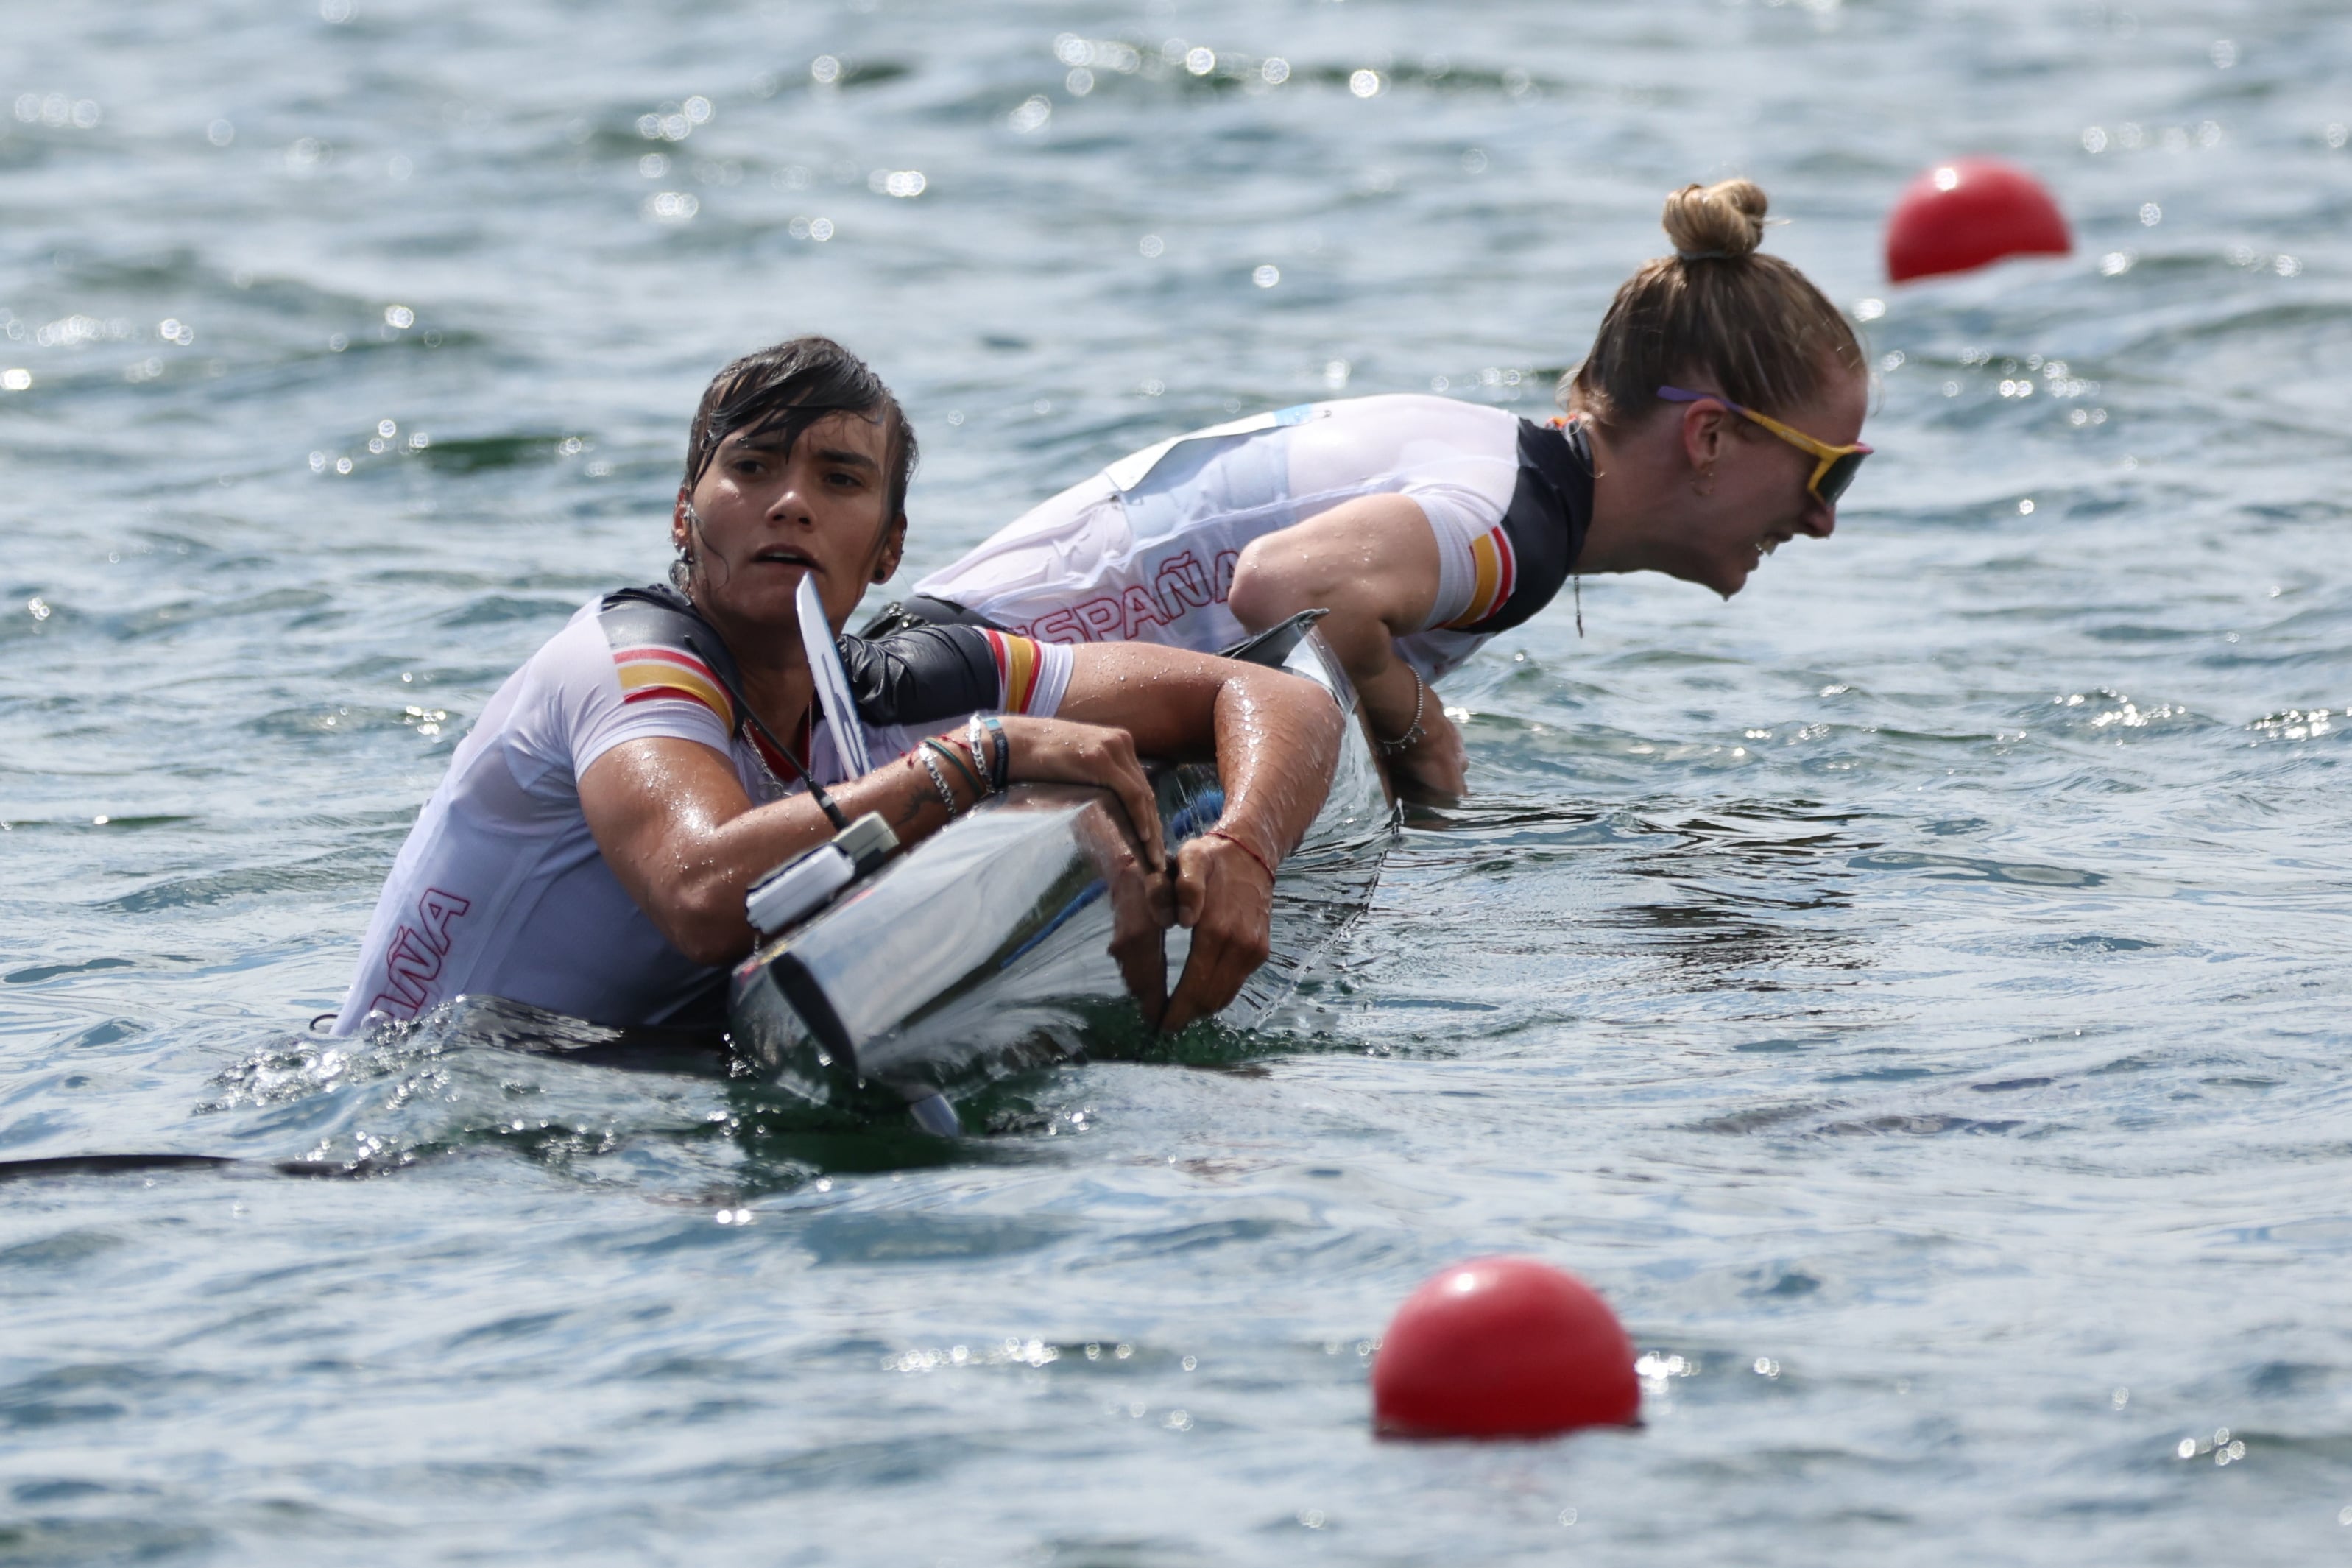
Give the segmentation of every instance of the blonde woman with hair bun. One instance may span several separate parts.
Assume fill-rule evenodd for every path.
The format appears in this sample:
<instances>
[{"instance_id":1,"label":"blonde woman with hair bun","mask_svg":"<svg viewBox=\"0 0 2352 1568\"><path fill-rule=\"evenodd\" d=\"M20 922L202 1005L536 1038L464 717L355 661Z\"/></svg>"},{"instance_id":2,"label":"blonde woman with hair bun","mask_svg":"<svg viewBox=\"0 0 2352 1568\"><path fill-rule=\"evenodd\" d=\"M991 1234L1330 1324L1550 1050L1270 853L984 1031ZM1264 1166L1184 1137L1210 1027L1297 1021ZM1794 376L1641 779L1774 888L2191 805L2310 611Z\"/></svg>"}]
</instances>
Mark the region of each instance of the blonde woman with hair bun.
<instances>
[{"instance_id":1,"label":"blonde woman with hair bun","mask_svg":"<svg viewBox=\"0 0 2352 1568\"><path fill-rule=\"evenodd\" d=\"M1863 459L1867 378L1861 345L1838 310L1793 266L1759 250L1769 204L1754 183L1734 180L1673 192L1662 217L1674 253L1647 262L1618 289L1586 357L1559 387L1564 416L1538 424L1502 409L1426 395L1378 395L1299 405L1190 434L1138 452L1043 503L953 564L929 576L875 624L965 620L1053 642L1148 640L1215 652L1309 607L1329 611L1322 628L1353 679L1396 784L1408 797L1443 801L1465 793L1466 754L1430 687L1496 635L1528 621L1576 574L1656 571L1731 595L1780 543L1832 533L1836 502Z\"/></svg>"}]
</instances>

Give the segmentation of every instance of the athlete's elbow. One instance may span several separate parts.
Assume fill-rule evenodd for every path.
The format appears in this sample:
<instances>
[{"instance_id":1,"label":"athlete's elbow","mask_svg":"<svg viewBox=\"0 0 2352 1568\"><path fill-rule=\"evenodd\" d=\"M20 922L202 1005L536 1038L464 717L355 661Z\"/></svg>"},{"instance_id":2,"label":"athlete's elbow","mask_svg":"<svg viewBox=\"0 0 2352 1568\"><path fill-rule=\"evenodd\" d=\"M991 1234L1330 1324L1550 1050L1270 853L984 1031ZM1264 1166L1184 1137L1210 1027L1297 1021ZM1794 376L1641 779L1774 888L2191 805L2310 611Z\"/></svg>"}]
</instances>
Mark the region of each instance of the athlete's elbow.
<instances>
[{"instance_id":1,"label":"athlete's elbow","mask_svg":"<svg viewBox=\"0 0 2352 1568\"><path fill-rule=\"evenodd\" d=\"M1391 614L1379 599L1376 584L1363 576L1337 573L1310 559L1260 549L1279 541L1277 537L1255 542L1238 562L1229 595L1229 607L1244 627L1254 632L1267 629L1305 610L1327 612L1318 629L1351 672L1360 676L1388 647L1392 634Z\"/></svg>"},{"instance_id":2,"label":"athlete's elbow","mask_svg":"<svg viewBox=\"0 0 2352 1568\"><path fill-rule=\"evenodd\" d=\"M656 909L646 911L667 941L690 962L705 968L732 963L749 952L754 939L745 915L741 895L730 886L713 885L677 889Z\"/></svg>"},{"instance_id":3,"label":"athlete's elbow","mask_svg":"<svg viewBox=\"0 0 2352 1568\"><path fill-rule=\"evenodd\" d=\"M1254 668L1234 682L1239 705L1221 730L1219 763L1227 779L1229 805L1259 826L1286 854L1307 830L1328 795L1342 742L1346 714L1324 688L1301 677Z\"/></svg>"},{"instance_id":4,"label":"athlete's elbow","mask_svg":"<svg viewBox=\"0 0 2352 1568\"><path fill-rule=\"evenodd\" d=\"M1285 694L1292 699L1292 748L1313 787L1302 790L1312 801L1301 801L1308 816L1320 808L1337 767L1343 739L1346 714L1324 689L1304 680L1297 681L1307 690Z\"/></svg>"},{"instance_id":5,"label":"athlete's elbow","mask_svg":"<svg viewBox=\"0 0 2352 1568\"><path fill-rule=\"evenodd\" d=\"M1339 705L1318 688L1314 689L1304 705L1306 712L1302 721L1302 746L1317 759L1318 772L1327 781L1339 757L1345 727L1345 716Z\"/></svg>"},{"instance_id":6,"label":"athlete's elbow","mask_svg":"<svg viewBox=\"0 0 2352 1568\"><path fill-rule=\"evenodd\" d=\"M1298 563L1276 547L1274 539L1257 539L1245 547L1235 565L1228 595L1228 608L1244 627L1254 632L1271 627L1304 609L1330 606L1317 600L1317 591L1322 586Z\"/></svg>"},{"instance_id":7,"label":"athlete's elbow","mask_svg":"<svg viewBox=\"0 0 2352 1568\"><path fill-rule=\"evenodd\" d=\"M697 931L677 943L683 954L697 965L714 968L731 964L746 955L753 945L753 936L747 923L739 915L730 931L715 925L709 930Z\"/></svg>"},{"instance_id":8,"label":"athlete's elbow","mask_svg":"<svg viewBox=\"0 0 2352 1568\"><path fill-rule=\"evenodd\" d=\"M1328 691L1314 682L1296 674L1257 668L1235 677L1252 712L1259 717L1254 727L1265 735L1280 738L1282 753L1308 762L1317 770L1327 774L1338 753L1345 717Z\"/></svg>"}]
</instances>

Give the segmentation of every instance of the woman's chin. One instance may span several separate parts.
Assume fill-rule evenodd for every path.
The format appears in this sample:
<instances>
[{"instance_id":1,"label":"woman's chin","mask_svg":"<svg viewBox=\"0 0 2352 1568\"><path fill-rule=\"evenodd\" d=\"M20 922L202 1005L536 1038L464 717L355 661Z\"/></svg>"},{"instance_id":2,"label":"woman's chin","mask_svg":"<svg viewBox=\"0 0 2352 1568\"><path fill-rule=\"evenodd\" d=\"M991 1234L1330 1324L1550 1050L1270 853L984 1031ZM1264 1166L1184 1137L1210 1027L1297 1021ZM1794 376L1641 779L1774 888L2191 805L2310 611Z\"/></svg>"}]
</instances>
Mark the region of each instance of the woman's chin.
<instances>
[{"instance_id":1,"label":"woman's chin","mask_svg":"<svg viewBox=\"0 0 2352 1568\"><path fill-rule=\"evenodd\" d=\"M704 604L729 618L745 624L788 630L797 627L798 616L796 600L791 586L770 584L757 586L734 585L735 592L721 590L704 596Z\"/></svg>"},{"instance_id":2,"label":"woman's chin","mask_svg":"<svg viewBox=\"0 0 2352 1568\"><path fill-rule=\"evenodd\" d=\"M1659 564L1654 568L1679 580L1705 588L1727 599L1739 593L1760 562L1760 555L1751 548L1734 559L1694 551L1684 554L1677 562Z\"/></svg>"}]
</instances>

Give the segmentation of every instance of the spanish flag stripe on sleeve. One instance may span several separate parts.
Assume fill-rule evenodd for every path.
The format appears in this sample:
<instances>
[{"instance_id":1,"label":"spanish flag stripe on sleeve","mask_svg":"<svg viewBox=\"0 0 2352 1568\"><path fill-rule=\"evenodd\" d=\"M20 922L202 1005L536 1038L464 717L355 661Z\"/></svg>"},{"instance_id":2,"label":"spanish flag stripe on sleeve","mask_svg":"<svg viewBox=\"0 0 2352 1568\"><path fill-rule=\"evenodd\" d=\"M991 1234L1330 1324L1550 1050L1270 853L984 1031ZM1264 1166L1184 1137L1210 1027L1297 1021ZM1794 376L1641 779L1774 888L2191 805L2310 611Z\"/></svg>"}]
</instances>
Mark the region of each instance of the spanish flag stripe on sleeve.
<instances>
[{"instance_id":1,"label":"spanish flag stripe on sleeve","mask_svg":"<svg viewBox=\"0 0 2352 1568\"><path fill-rule=\"evenodd\" d=\"M680 650L657 645L641 645L614 649L615 662L621 664L647 661L667 662L694 671L708 679L711 679L710 668L701 659Z\"/></svg>"},{"instance_id":2,"label":"spanish flag stripe on sleeve","mask_svg":"<svg viewBox=\"0 0 2352 1568\"><path fill-rule=\"evenodd\" d=\"M614 650L618 682L625 703L661 700L681 700L700 702L731 731L734 721L732 703L706 664L677 650L658 647L635 647Z\"/></svg>"},{"instance_id":3,"label":"spanish flag stripe on sleeve","mask_svg":"<svg viewBox=\"0 0 2352 1568\"><path fill-rule=\"evenodd\" d=\"M1508 601L1516 582L1516 560L1507 533L1498 526L1473 542L1471 552L1475 578L1470 605L1464 613L1446 624L1451 627L1468 627L1497 613Z\"/></svg>"},{"instance_id":4,"label":"spanish flag stripe on sleeve","mask_svg":"<svg viewBox=\"0 0 2352 1568\"><path fill-rule=\"evenodd\" d=\"M1028 637L989 630L984 632L996 665L1000 689L999 710L1013 713L1027 713L1036 694L1040 654L1037 645Z\"/></svg>"}]
</instances>

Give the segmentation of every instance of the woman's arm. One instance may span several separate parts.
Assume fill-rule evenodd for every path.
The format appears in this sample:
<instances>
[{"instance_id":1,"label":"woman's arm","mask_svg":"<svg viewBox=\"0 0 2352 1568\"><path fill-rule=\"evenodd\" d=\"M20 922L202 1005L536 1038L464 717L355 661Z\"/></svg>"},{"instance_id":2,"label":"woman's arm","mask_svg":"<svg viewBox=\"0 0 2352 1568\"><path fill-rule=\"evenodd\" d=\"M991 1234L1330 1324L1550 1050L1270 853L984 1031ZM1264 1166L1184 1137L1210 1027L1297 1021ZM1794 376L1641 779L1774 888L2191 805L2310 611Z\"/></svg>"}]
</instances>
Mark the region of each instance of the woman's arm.
<instances>
[{"instance_id":1,"label":"woman's arm","mask_svg":"<svg viewBox=\"0 0 2352 1568\"><path fill-rule=\"evenodd\" d=\"M1328 694L1309 682L1274 670L1150 645L1099 645L1080 649L1057 719L1005 717L1012 778L1099 784L1121 799L1154 876L1166 866L1154 796L1137 755L1216 759L1228 802L1218 837L1187 843L1176 868L1177 918L1195 931L1192 955L1162 1022L1172 1029L1228 1003L1269 948L1270 867L1297 844L1323 801L1336 757L1341 716ZM626 891L671 943L698 963L726 963L749 952L755 939L743 912L744 893L758 876L830 837L831 823L804 794L753 807L726 756L701 742L657 737L621 743L596 760L580 780L583 808L600 849ZM878 811L908 845L943 826L949 815L919 756L911 752L830 791L846 816ZM961 805L971 803L965 781L944 770Z\"/></svg>"},{"instance_id":2,"label":"woman's arm","mask_svg":"<svg viewBox=\"0 0 2352 1568\"><path fill-rule=\"evenodd\" d=\"M746 795L729 759L707 745L677 738L648 738L615 745L590 765L579 783L583 809L600 850L630 897L673 945L698 964L728 963L749 952L756 940L743 910L745 893L759 876L833 836L832 825L809 795L796 795L756 808ZM1101 785L1115 793L1134 822L1149 868L1158 873L1164 862L1154 796L1128 737L1118 731L1058 721L1013 717L1003 721L1012 747L1010 773L1016 779L1049 779ZM919 754L911 752L828 792L848 818L878 811L905 845L943 827L950 815ZM961 808L973 803L974 791L952 768L941 769Z\"/></svg>"},{"instance_id":3,"label":"woman's arm","mask_svg":"<svg viewBox=\"0 0 2352 1568\"><path fill-rule=\"evenodd\" d=\"M1245 628L1262 631L1307 608L1327 608L1330 613L1318 626L1351 678L1376 737L1391 741L1411 731L1418 701L1423 739L1387 762L1399 790L1419 798L1448 801L1466 792L1466 753L1439 700L1394 653L1392 638L1425 629L1434 603L1440 572L1439 550L1423 510L1407 496L1382 494L1360 498L1251 542L1239 556L1228 605Z\"/></svg>"},{"instance_id":4,"label":"woman's arm","mask_svg":"<svg viewBox=\"0 0 2352 1568\"><path fill-rule=\"evenodd\" d=\"M1160 1024L1171 1032L1229 1003L1269 952L1272 870L1295 847L1324 802L1336 762L1344 716L1327 692L1307 680L1276 670L1154 645L1103 644L1079 647L1059 713L1073 720L1120 726L1143 754L1177 759L1215 758L1227 805L1215 830L1184 844L1176 860L1176 918L1193 932L1191 954Z\"/></svg>"}]
</instances>

